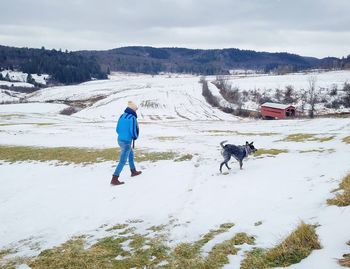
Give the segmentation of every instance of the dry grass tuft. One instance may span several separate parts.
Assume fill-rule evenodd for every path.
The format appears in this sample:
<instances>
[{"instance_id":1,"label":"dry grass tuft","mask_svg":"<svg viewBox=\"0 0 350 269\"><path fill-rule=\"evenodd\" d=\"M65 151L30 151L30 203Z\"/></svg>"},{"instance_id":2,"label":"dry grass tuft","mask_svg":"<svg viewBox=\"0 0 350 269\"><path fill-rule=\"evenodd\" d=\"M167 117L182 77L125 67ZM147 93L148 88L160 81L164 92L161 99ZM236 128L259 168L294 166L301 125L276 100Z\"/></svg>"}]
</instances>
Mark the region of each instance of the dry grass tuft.
<instances>
[{"instance_id":1,"label":"dry grass tuft","mask_svg":"<svg viewBox=\"0 0 350 269\"><path fill-rule=\"evenodd\" d=\"M31 259L27 257L15 256L11 256L11 254L13 254L17 253L17 250L15 249L0 249L0 268L3 269L13 269L18 268L19 265L28 263L30 260Z\"/></svg>"},{"instance_id":2,"label":"dry grass tuft","mask_svg":"<svg viewBox=\"0 0 350 269\"><path fill-rule=\"evenodd\" d=\"M148 228L146 229L153 232L159 232L164 231L164 230L166 227L167 226L163 224L161 225L156 226L152 226Z\"/></svg>"},{"instance_id":3,"label":"dry grass tuft","mask_svg":"<svg viewBox=\"0 0 350 269\"><path fill-rule=\"evenodd\" d=\"M218 229L212 230L206 234L199 240L192 243L181 243L171 249L168 245L168 238L166 234L159 233L155 235L147 234L144 235L135 233L135 229L131 230L128 235L111 236L101 239L96 243L87 248L85 242L85 237L80 237L74 238L59 246L41 252L38 257L27 262L32 269L48 269L67 268L71 269L90 268L126 268L163 268L170 269L175 268L212 269L221 268L229 262L228 256L236 254L238 250L237 246L244 244L254 244L254 238L244 233L238 233L231 238L216 245L211 249L206 258L202 253L201 249L206 243L217 235L227 231L235 225L232 223L223 223ZM161 232L165 228L164 224L147 229L156 232ZM126 227L121 224L113 226L119 228Z\"/></svg>"},{"instance_id":4,"label":"dry grass tuft","mask_svg":"<svg viewBox=\"0 0 350 269\"><path fill-rule=\"evenodd\" d=\"M89 164L107 161L114 161L118 160L119 150L115 148L97 149L81 148L63 147L49 148L25 146L0 146L0 159L8 162L29 161L38 161L42 162L49 161L56 161L60 164L67 164L71 163L78 164ZM177 154L171 151L165 152L149 152L140 150L136 150L135 155L136 162L149 161L153 162L163 160L172 160L176 158Z\"/></svg>"},{"instance_id":5,"label":"dry grass tuft","mask_svg":"<svg viewBox=\"0 0 350 269\"><path fill-rule=\"evenodd\" d=\"M348 137L344 137L342 140L344 143L349 144L350 144L350 136L346 136Z\"/></svg>"},{"instance_id":6,"label":"dry grass tuft","mask_svg":"<svg viewBox=\"0 0 350 269\"><path fill-rule=\"evenodd\" d=\"M333 140L335 136L324 136L320 137L319 135L313 134L298 133L296 134L291 134L279 141L290 142L298 142L313 141L324 142L328 141Z\"/></svg>"},{"instance_id":7,"label":"dry grass tuft","mask_svg":"<svg viewBox=\"0 0 350 269\"><path fill-rule=\"evenodd\" d=\"M162 136L154 138L156 139L163 142L172 141L174 141L179 139L182 137L174 136Z\"/></svg>"},{"instance_id":8,"label":"dry grass tuft","mask_svg":"<svg viewBox=\"0 0 350 269\"><path fill-rule=\"evenodd\" d=\"M226 130L209 130L206 132L211 133L214 135L232 135L249 136L269 136L280 135L280 133L268 132L243 132Z\"/></svg>"},{"instance_id":9,"label":"dry grass tuft","mask_svg":"<svg viewBox=\"0 0 350 269\"><path fill-rule=\"evenodd\" d=\"M229 263L228 255L236 255L239 250L240 249L236 247L237 245L248 244L252 245L255 241L255 238L247 235L246 233L238 233L232 238L221 243L215 245L212 249L208 254L208 256L206 260L207 268L220 268L225 265Z\"/></svg>"},{"instance_id":10,"label":"dry grass tuft","mask_svg":"<svg viewBox=\"0 0 350 269\"><path fill-rule=\"evenodd\" d=\"M30 125L43 126L47 126L54 125L54 123L38 122L36 123L6 123L0 124L0 126L9 126L24 125Z\"/></svg>"},{"instance_id":11,"label":"dry grass tuft","mask_svg":"<svg viewBox=\"0 0 350 269\"><path fill-rule=\"evenodd\" d=\"M183 155L173 160L176 162L187 161L192 160L193 156L192 154L187 154Z\"/></svg>"},{"instance_id":12,"label":"dry grass tuft","mask_svg":"<svg viewBox=\"0 0 350 269\"><path fill-rule=\"evenodd\" d=\"M33 269L45 269L68 268L74 269L83 268L115 268L119 262L113 258L119 255L125 255L128 253L122 249L121 243L125 241L127 238L114 239L109 237L100 241L87 250L84 247L85 242L83 238L78 238L70 240L60 246L41 252L39 256L33 261L28 264Z\"/></svg>"},{"instance_id":13,"label":"dry grass tuft","mask_svg":"<svg viewBox=\"0 0 350 269\"><path fill-rule=\"evenodd\" d=\"M120 230L124 229L128 227L128 224L117 224L112 227L105 230L107 231Z\"/></svg>"},{"instance_id":14,"label":"dry grass tuft","mask_svg":"<svg viewBox=\"0 0 350 269\"><path fill-rule=\"evenodd\" d=\"M340 191L340 192L336 194L335 198L329 199L327 200L327 204L330 205L335 205L340 207L349 206L350 204L350 174L349 174L343 178L342 181L337 189L333 191Z\"/></svg>"},{"instance_id":15,"label":"dry grass tuft","mask_svg":"<svg viewBox=\"0 0 350 269\"><path fill-rule=\"evenodd\" d=\"M267 268L282 267L286 267L299 262L303 259L310 255L313 250L321 248L317 235L315 231L315 226L301 223L296 230L291 233L287 238L274 248L269 249L265 249L257 248L247 253L244 259L241 264L241 269L252 269L257 268L262 269Z\"/></svg>"},{"instance_id":16,"label":"dry grass tuft","mask_svg":"<svg viewBox=\"0 0 350 269\"><path fill-rule=\"evenodd\" d=\"M350 267L350 253L346 254L344 254L342 259L339 259L339 264L342 266L346 267ZM349 245L350 247L350 240L348 243L347 241L347 245Z\"/></svg>"},{"instance_id":17,"label":"dry grass tuft","mask_svg":"<svg viewBox=\"0 0 350 269\"><path fill-rule=\"evenodd\" d=\"M282 153L288 153L288 150L284 149L269 149L259 148L253 155L253 156L258 157L266 155L267 156L274 156L278 155Z\"/></svg>"},{"instance_id":18,"label":"dry grass tuft","mask_svg":"<svg viewBox=\"0 0 350 269\"><path fill-rule=\"evenodd\" d=\"M330 149L320 148L318 149L303 150L299 150L299 153L315 153L313 152L322 153L324 152L329 153L334 153L335 151L335 149Z\"/></svg>"},{"instance_id":19,"label":"dry grass tuft","mask_svg":"<svg viewBox=\"0 0 350 269\"><path fill-rule=\"evenodd\" d=\"M14 252L12 251L14 250L8 249L0 249L0 259L1 259L6 256Z\"/></svg>"}]
</instances>

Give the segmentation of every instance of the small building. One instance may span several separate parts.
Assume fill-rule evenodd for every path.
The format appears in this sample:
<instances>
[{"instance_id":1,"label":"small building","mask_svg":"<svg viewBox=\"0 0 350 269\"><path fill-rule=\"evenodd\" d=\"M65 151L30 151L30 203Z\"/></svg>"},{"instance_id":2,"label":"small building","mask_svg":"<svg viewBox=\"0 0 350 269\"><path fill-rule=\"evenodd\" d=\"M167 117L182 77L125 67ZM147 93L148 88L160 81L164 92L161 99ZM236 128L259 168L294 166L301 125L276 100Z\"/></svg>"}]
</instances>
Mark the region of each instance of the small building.
<instances>
[{"instance_id":1,"label":"small building","mask_svg":"<svg viewBox=\"0 0 350 269\"><path fill-rule=\"evenodd\" d=\"M291 105L287 105L278 103L273 103L267 102L263 104L262 104L260 108L260 112L262 117L265 119L282 119L291 118L295 117L296 113L296 109L295 107Z\"/></svg>"}]
</instances>

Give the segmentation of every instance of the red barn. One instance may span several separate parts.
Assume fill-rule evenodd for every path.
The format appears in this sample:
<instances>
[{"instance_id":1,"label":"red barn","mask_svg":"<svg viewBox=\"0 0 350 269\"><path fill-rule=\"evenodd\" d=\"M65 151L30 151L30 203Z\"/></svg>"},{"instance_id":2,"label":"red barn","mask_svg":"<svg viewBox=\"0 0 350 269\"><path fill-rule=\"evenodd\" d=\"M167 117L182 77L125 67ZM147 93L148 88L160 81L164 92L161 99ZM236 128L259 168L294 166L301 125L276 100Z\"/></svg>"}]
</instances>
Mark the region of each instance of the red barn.
<instances>
[{"instance_id":1,"label":"red barn","mask_svg":"<svg viewBox=\"0 0 350 269\"><path fill-rule=\"evenodd\" d=\"M288 118L295 117L296 112L296 108L294 107L295 106L276 103L271 103L267 102L263 104L262 103L260 110L261 116L265 119L284 119Z\"/></svg>"}]
</instances>

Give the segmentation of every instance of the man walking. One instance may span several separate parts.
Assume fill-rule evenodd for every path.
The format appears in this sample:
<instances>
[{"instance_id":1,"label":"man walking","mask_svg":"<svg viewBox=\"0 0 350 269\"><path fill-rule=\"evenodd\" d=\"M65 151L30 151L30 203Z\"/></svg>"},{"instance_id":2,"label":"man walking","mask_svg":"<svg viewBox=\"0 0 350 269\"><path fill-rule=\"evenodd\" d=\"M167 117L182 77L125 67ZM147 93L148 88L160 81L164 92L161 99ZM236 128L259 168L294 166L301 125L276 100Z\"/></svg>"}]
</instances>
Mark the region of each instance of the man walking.
<instances>
[{"instance_id":1,"label":"man walking","mask_svg":"<svg viewBox=\"0 0 350 269\"><path fill-rule=\"evenodd\" d=\"M117 124L116 131L118 135L118 143L120 147L120 157L119 162L116 168L111 181L111 185L120 185L125 183L120 181L119 180L119 176L127 160L131 171L131 177L136 176L142 173L141 171L137 171L135 167L134 160L134 155L132 147L133 141L137 139L139 135L139 129L137 121L137 117L136 110L139 108L130 100L127 107L124 112L120 117Z\"/></svg>"}]
</instances>

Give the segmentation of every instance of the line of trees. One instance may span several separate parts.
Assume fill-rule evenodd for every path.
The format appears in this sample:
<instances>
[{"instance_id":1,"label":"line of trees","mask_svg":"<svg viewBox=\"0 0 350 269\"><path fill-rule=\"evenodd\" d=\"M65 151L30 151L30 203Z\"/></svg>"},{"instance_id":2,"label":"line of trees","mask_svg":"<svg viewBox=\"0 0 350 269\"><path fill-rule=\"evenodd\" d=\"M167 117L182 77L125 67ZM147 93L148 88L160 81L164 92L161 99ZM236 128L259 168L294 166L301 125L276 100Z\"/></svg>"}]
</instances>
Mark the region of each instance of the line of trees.
<instances>
[{"instance_id":1,"label":"line of trees","mask_svg":"<svg viewBox=\"0 0 350 269\"><path fill-rule=\"evenodd\" d=\"M230 112L235 115L243 116L250 115L251 111L244 109L244 103L249 102L253 102L260 105L266 102L274 102L286 104L298 104L298 107L303 114L306 110L308 116L313 119L316 115L317 109L316 109L319 104L323 104L324 107L334 109L338 109L341 107L350 108L350 83L345 82L340 90L337 85L334 85L329 89L317 87L317 78L313 76L308 78L308 86L304 89L296 91L292 85L287 86L283 89L275 89L274 95L268 91L261 91L260 89L246 90L241 90L237 87L233 87L224 76L217 76L216 80L213 82L219 90L222 98L231 104L235 105L234 113ZM211 93L207 87L203 83L203 95L205 94L207 100L211 99ZM221 103L218 99L216 102Z\"/></svg>"},{"instance_id":2,"label":"line of trees","mask_svg":"<svg viewBox=\"0 0 350 269\"><path fill-rule=\"evenodd\" d=\"M51 77L51 82L58 83L69 84L78 83L90 80L93 78L100 79L108 78L106 72L102 71L95 57L85 57L77 53L65 51L65 52L54 50L46 50L44 47L40 49L15 48L0 46L0 69L18 70L30 74L49 74Z\"/></svg>"}]
</instances>

